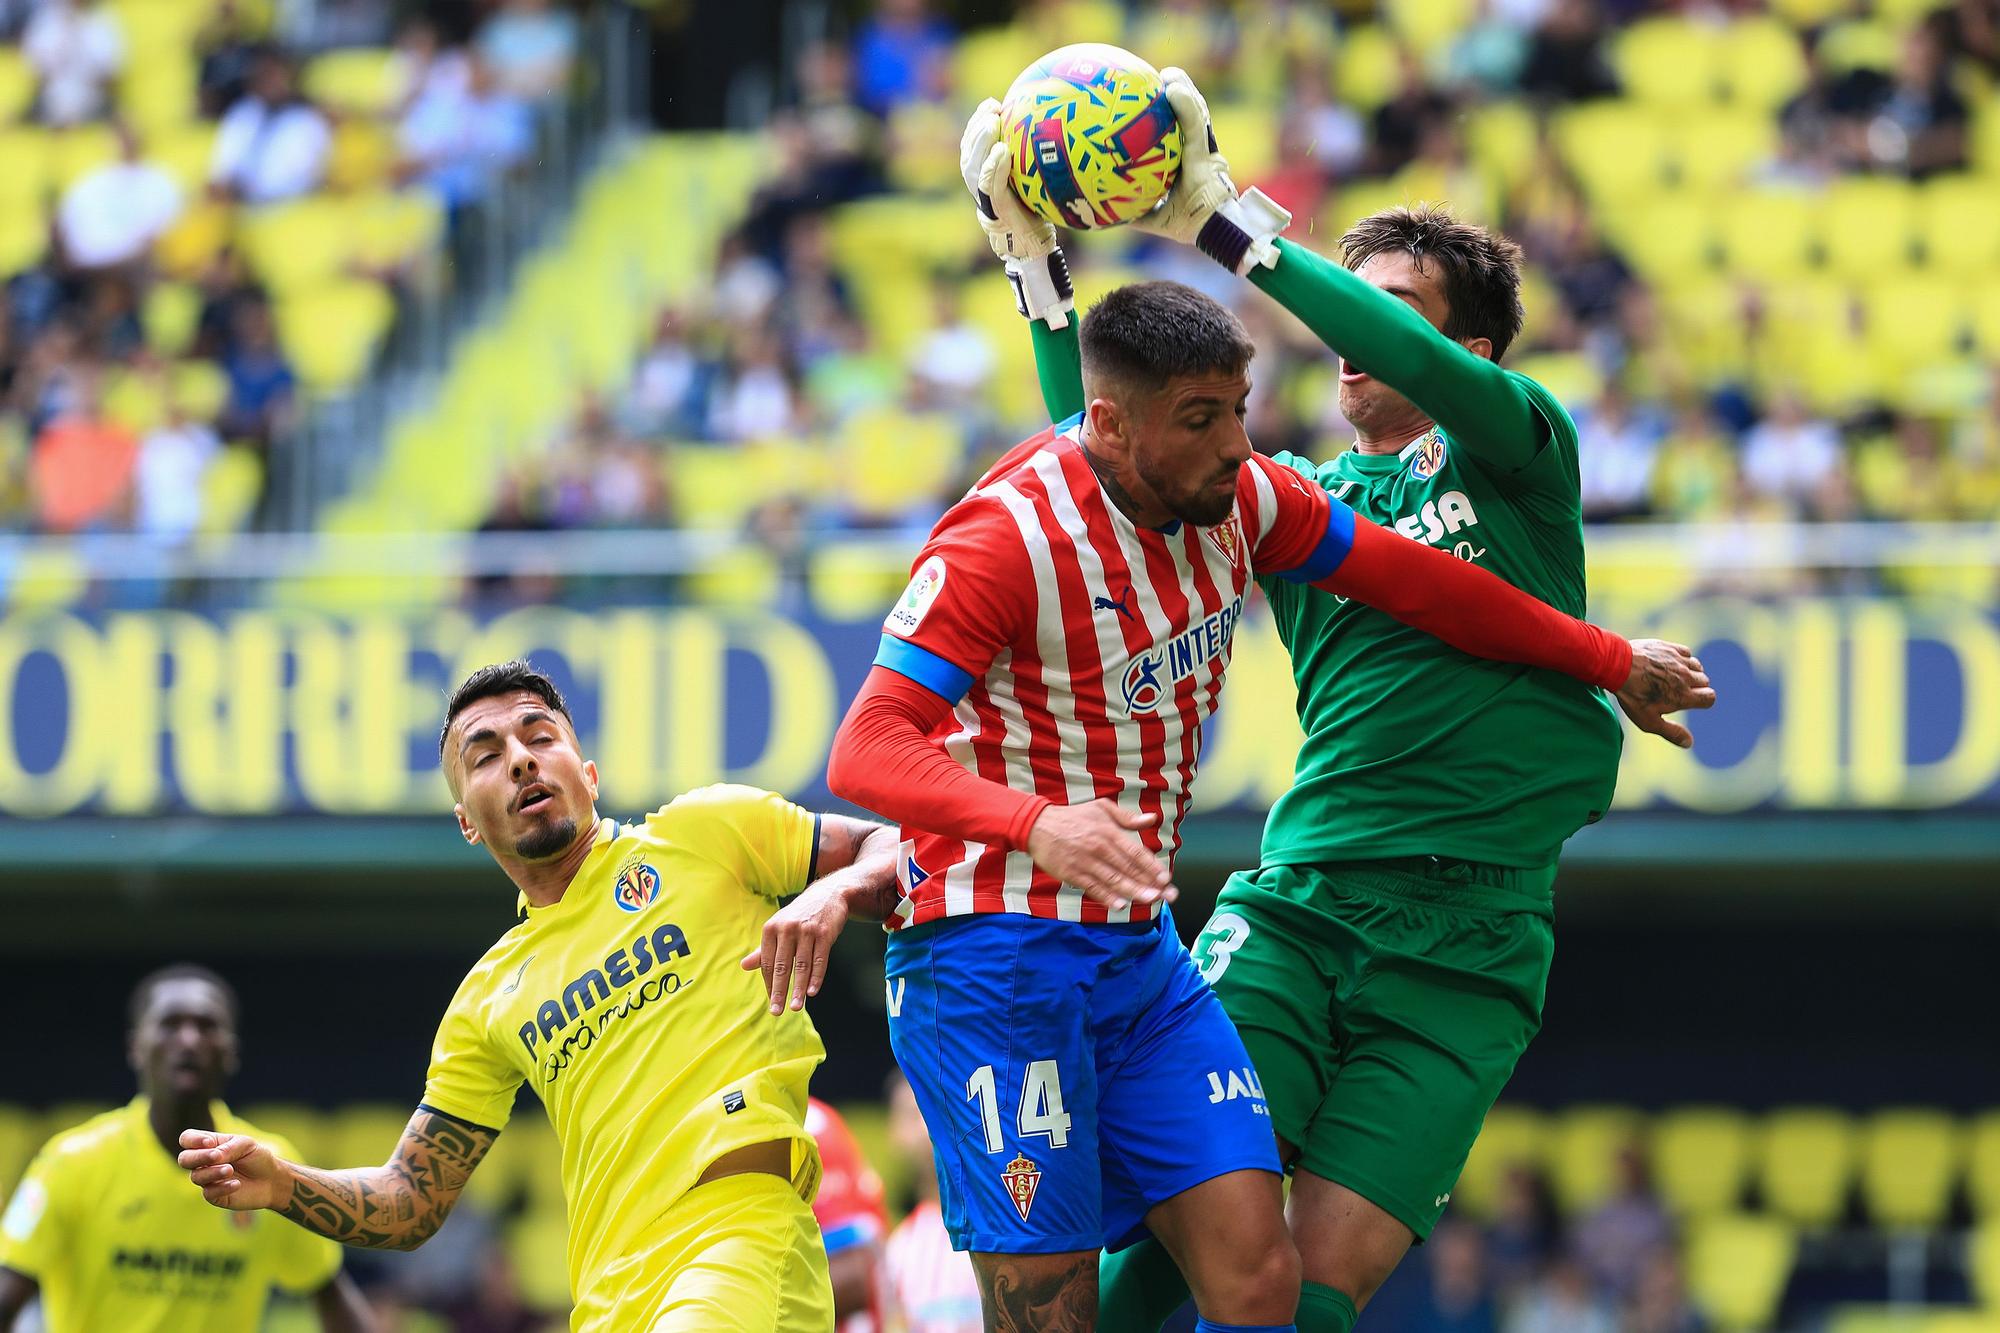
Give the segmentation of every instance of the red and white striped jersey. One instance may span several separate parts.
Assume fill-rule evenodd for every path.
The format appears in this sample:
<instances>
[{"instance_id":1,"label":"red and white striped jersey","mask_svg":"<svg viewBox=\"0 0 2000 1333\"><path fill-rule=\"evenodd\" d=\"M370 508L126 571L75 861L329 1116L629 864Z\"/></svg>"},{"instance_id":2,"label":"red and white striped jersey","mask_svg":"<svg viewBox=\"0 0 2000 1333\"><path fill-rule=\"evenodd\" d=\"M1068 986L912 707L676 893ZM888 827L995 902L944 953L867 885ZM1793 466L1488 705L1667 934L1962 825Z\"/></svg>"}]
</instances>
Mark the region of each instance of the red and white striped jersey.
<instances>
[{"instance_id":1,"label":"red and white striped jersey","mask_svg":"<svg viewBox=\"0 0 2000 1333\"><path fill-rule=\"evenodd\" d=\"M978 1280L968 1252L954 1250L936 1200L923 1200L893 1231L886 1244L883 1272L892 1325L906 1333L980 1333L984 1326Z\"/></svg>"},{"instance_id":2,"label":"red and white striped jersey","mask_svg":"<svg viewBox=\"0 0 2000 1333\"><path fill-rule=\"evenodd\" d=\"M1222 524L1148 529L1135 526L1104 493L1079 442L1080 417L1018 445L938 522L916 563L912 581L887 619L878 661L955 703L931 738L947 755L985 779L1069 805L1106 797L1160 820L1140 837L1171 868L1199 757L1203 723L1216 707L1251 577L1260 571L1311 580L1332 571L1352 541L1353 514L1297 473L1258 456L1241 469L1233 512ZM959 915L1005 912L1084 922L1146 920L1152 907L1108 909L1038 870L1024 851L953 839L905 825L899 874L903 896L890 928Z\"/></svg>"}]
</instances>

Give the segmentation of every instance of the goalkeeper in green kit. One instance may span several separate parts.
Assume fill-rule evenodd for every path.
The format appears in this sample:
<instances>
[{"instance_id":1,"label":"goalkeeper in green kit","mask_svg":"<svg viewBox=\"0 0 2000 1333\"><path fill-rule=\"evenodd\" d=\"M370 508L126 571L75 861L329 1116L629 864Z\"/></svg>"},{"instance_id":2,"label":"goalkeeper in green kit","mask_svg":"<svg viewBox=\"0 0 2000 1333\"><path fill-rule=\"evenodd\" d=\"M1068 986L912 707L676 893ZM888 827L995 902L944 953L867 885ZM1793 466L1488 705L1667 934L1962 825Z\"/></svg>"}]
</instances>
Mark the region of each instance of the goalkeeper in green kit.
<instances>
[{"instance_id":1,"label":"goalkeeper in green kit","mask_svg":"<svg viewBox=\"0 0 2000 1333\"><path fill-rule=\"evenodd\" d=\"M1302 1259L1301 1333L1346 1329L1413 1242L1429 1236L1486 1115L1539 1026L1552 953L1552 886L1563 841L1609 808L1622 736L1612 704L1600 691L1555 673L1470 657L1373 609L1302 585L1260 578L1293 665L1304 739L1291 788L1270 811L1257 870L1232 875L1192 952L1248 1045L1293 1179L1288 1222ZM1238 196L1215 145L1205 102L1183 71L1162 71L1187 144L1181 173L1166 202L1135 226L1196 246L1283 304L1341 357L1340 405L1359 438L1328 463L1278 455L1369 519L1478 563L1565 613L1583 615L1585 588L1576 427L1547 389L1497 364L1522 324L1516 245L1434 208L1393 209L1360 221L1341 239L1346 268L1277 238L1290 217L1257 190ZM1052 230L1014 197L995 104L985 104L967 127L961 166L1032 329L1045 401L1058 421L1084 408L1068 277ZM1150 1239L1103 1260L1100 1330L1154 1333L1188 1291L1161 1243ZM1626 703L1635 725L1684 747L1692 737L1664 712L1686 700ZM1700 676L1693 707L1714 702Z\"/></svg>"}]
</instances>

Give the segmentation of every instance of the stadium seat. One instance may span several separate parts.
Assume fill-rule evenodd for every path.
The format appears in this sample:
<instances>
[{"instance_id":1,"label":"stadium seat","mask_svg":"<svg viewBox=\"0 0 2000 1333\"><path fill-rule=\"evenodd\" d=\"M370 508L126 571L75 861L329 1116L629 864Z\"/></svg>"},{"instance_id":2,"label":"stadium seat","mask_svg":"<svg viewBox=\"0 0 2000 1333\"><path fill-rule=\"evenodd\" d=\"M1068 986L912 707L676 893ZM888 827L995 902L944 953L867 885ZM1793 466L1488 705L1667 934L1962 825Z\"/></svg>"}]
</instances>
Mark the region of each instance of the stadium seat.
<instances>
[{"instance_id":1,"label":"stadium seat","mask_svg":"<svg viewBox=\"0 0 2000 1333\"><path fill-rule=\"evenodd\" d=\"M320 54L306 65L300 82L305 93L330 111L343 116L386 117L398 109L406 93L406 65L388 48L348 48Z\"/></svg>"},{"instance_id":2,"label":"stadium seat","mask_svg":"<svg viewBox=\"0 0 2000 1333\"><path fill-rule=\"evenodd\" d=\"M1836 76L1860 69L1870 69L1886 74L1893 73L1898 55L1899 41L1897 32L1889 25L1863 18L1851 18L1831 25L1822 34L1818 47L1819 58L1829 73Z\"/></svg>"},{"instance_id":3,"label":"stadium seat","mask_svg":"<svg viewBox=\"0 0 2000 1333\"><path fill-rule=\"evenodd\" d=\"M1968 1238L1965 1257L1966 1272L1973 1295L1990 1308L2000 1309L2000 1218L1990 1216L1974 1229Z\"/></svg>"},{"instance_id":4,"label":"stadium seat","mask_svg":"<svg viewBox=\"0 0 2000 1333\"><path fill-rule=\"evenodd\" d=\"M31 210L39 212L46 202L51 186L50 136L40 129L25 127L0 128L0 208L9 214Z\"/></svg>"},{"instance_id":5,"label":"stadium seat","mask_svg":"<svg viewBox=\"0 0 2000 1333\"><path fill-rule=\"evenodd\" d=\"M1540 1111L1503 1102L1490 1110L1452 1193L1454 1206L1482 1219L1490 1216L1498 1202L1506 1172L1517 1166L1539 1167L1543 1160L1548 1125Z\"/></svg>"},{"instance_id":6,"label":"stadium seat","mask_svg":"<svg viewBox=\"0 0 2000 1333\"><path fill-rule=\"evenodd\" d=\"M1917 227L1926 264L1941 275L1982 276L2000 269L2000 209L2000 179L1959 174L1936 177L1921 188L1917 204Z\"/></svg>"},{"instance_id":7,"label":"stadium seat","mask_svg":"<svg viewBox=\"0 0 2000 1333\"><path fill-rule=\"evenodd\" d=\"M1519 102L1497 101L1470 110L1463 124L1466 146L1471 160L1507 191L1517 187L1529 178L1536 161L1538 133L1534 116Z\"/></svg>"},{"instance_id":8,"label":"stadium seat","mask_svg":"<svg viewBox=\"0 0 2000 1333\"><path fill-rule=\"evenodd\" d=\"M1820 205L1821 243L1827 267L1831 272L1853 279L1875 279L1891 275L1911 264L1916 226L1916 196L1914 188L1904 182L1884 177L1851 177L1832 183Z\"/></svg>"},{"instance_id":9,"label":"stadium seat","mask_svg":"<svg viewBox=\"0 0 2000 1333\"><path fill-rule=\"evenodd\" d=\"M42 215L27 208L0 206L0 283L42 262L49 249L49 226Z\"/></svg>"},{"instance_id":10,"label":"stadium seat","mask_svg":"<svg viewBox=\"0 0 2000 1333\"><path fill-rule=\"evenodd\" d=\"M1662 287L1697 279L1713 267L1719 250L1713 203L1689 194L1675 194L1624 209L1608 208L1599 212L1600 224L1620 255L1648 280Z\"/></svg>"},{"instance_id":11,"label":"stadium seat","mask_svg":"<svg viewBox=\"0 0 2000 1333\"><path fill-rule=\"evenodd\" d=\"M238 228L239 243L252 270L277 296L324 284L342 275L352 259L355 239L343 201L322 194L245 212Z\"/></svg>"},{"instance_id":12,"label":"stadium seat","mask_svg":"<svg viewBox=\"0 0 2000 1333\"><path fill-rule=\"evenodd\" d=\"M1232 177L1246 188L1265 176L1277 166L1278 118L1270 107L1242 101L1217 102L1211 106L1212 123L1219 143L1227 154Z\"/></svg>"},{"instance_id":13,"label":"stadium seat","mask_svg":"<svg viewBox=\"0 0 2000 1333\"><path fill-rule=\"evenodd\" d=\"M1601 368L1586 352L1544 352L1511 359L1512 368L1542 384L1564 404L1581 404L1593 401L1602 391L1604 378Z\"/></svg>"},{"instance_id":14,"label":"stadium seat","mask_svg":"<svg viewBox=\"0 0 2000 1333\"><path fill-rule=\"evenodd\" d=\"M1822 222L1817 199L1800 192L1760 190L1734 196L1723 202L1720 234L1725 264L1735 274L1754 281L1778 282L1805 274L1817 255Z\"/></svg>"},{"instance_id":15,"label":"stadium seat","mask_svg":"<svg viewBox=\"0 0 2000 1333\"><path fill-rule=\"evenodd\" d=\"M776 596L780 585L780 571L776 557L760 547L742 546L709 561L687 580L690 591L700 602L716 607L750 609L767 606Z\"/></svg>"},{"instance_id":16,"label":"stadium seat","mask_svg":"<svg viewBox=\"0 0 2000 1333\"><path fill-rule=\"evenodd\" d=\"M1837 1308L1825 1322L1824 1333L2000 1333L2000 1314L1970 1307L1900 1306L1852 1305Z\"/></svg>"},{"instance_id":17,"label":"stadium seat","mask_svg":"<svg viewBox=\"0 0 2000 1333\"><path fill-rule=\"evenodd\" d=\"M1475 0L1388 0L1382 7L1391 28L1422 57L1428 60L1442 56L1474 20L1479 7Z\"/></svg>"},{"instance_id":18,"label":"stadium seat","mask_svg":"<svg viewBox=\"0 0 2000 1333\"><path fill-rule=\"evenodd\" d=\"M1656 1187L1667 1208L1679 1216L1704 1215L1737 1210L1748 1173L1752 1134L1748 1118L1740 1111L1722 1107L1694 1106L1667 1111L1655 1118L1651 1142L1651 1162Z\"/></svg>"},{"instance_id":19,"label":"stadium seat","mask_svg":"<svg viewBox=\"0 0 2000 1333\"><path fill-rule=\"evenodd\" d=\"M1619 1153L1641 1141L1645 1125L1637 1112L1627 1107L1582 1105L1552 1116L1546 1158L1550 1182L1558 1204L1567 1216L1580 1216L1610 1198L1616 1186Z\"/></svg>"},{"instance_id":20,"label":"stadium seat","mask_svg":"<svg viewBox=\"0 0 2000 1333\"><path fill-rule=\"evenodd\" d=\"M101 385L103 409L109 418L123 426L136 437L142 437L157 427L165 418L167 393L162 377L152 370L120 366L107 368Z\"/></svg>"},{"instance_id":21,"label":"stadium seat","mask_svg":"<svg viewBox=\"0 0 2000 1333\"><path fill-rule=\"evenodd\" d=\"M1364 112L1372 111L1393 96L1400 86L1401 57L1394 37L1378 24L1361 24L1342 34L1332 68L1333 86L1330 91L1339 99Z\"/></svg>"},{"instance_id":22,"label":"stadium seat","mask_svg":"<svg viewBox=\"0 0 2000 1333\"><path fill-rule=\"evenodd\" d=\"M2000 1111L1990 1111L1973 1118L1967 1126L1965 1180L1967 1197L1975 1216L1985 1221L2000 1221Z\"/></svg>"},{"instance_id":23,"label":"stadium seat","mask_svg":"<svg viewBox=\"0 0 2000 1333\"><path fill-rule=\"evenodd\" d=\"M37 89L36 75L16 46L0 46L0 126L25 118L33 103Z\"/></svg>"},{"instance_id":24,"label":"stadium seat","mask_svg":"<svg viewBox=\"0 0 2000 1333\"><path fill-rule=\"evenodd\" d=\"M927 102L908 102L893 109L888 116L887 130L889 183L898 193L935 194L961 188L958 156L964 121L955 107Z\"/></svg>"},{"instance_id":25,"label":"stadium seat","mask_svg":"<svg viewBox=\"0 0 2000 1333\"><path fill-rule=\"evenodd\" d=\"M517 1274L523 1300L531 1309L568 1309L571 1299L568 1287L566 1258L568 1231L565 1215L559 1210L552 1214L545 1211L534 1211L505 1228L504 1242Z\"/></svg>"},{"instance_id":26,"label":"stadium seat","mask_svg":"<svg viewBox=\"0 0 2000 1333\"><path fill-rule=\"evenodd\" d=\"M1971 290L1971 304L1974 338L1979 349L1989 357L2000 356L2000 276L1991 276Z\"/></svg>"},{"instance_id":27,"label":"stadium seat","mask_svg":"<svg viewBox=\"0 0 2000 1333\"><path fill-rule=\"evenodd\" d=\"M264 490L264 464L262 454L251 447L231 445L220 451L204 471L201 482L201 513L197 531L206 534L222 534L240 530L245 527Z\"/></svg>"},{"instance_id":28,"label":"stadium seat","mask_svg":"<svg viewBox=\"0 0 2000 1333\"><path fill-rule=\"evenodd\" d=\"M1694 1220L1687 1229L1686 1268L1689 1288L1696 1305L1714 1318L1720 1327L1731 1330L1770 1329L1796 1258L1798 1241L1796 1231L1780 1219L1746 1214L1728 1214Z\"/></svg>"},{"instance_id":29,"label":"stadium seat","mask_svg":"<svg viewBox=\"0 0 2000 1333\"><path fill-rule=\"evenodd\" d=\"M1785 23L1771 17L1737 17L1729 26L1718 53L1727 99L1740 109L1770 115L1799 92L1806 80L1806 67L1797 33Z\"/></svg>"},{"instance_id":30,"label":"stadium seat","mask_svg":"<svg viewBox=\"0 0 2000 1333\"><path fill-rule=\"evenodd\" d=\"M358 380L393 319L395 309L387 292L376 282L353 280L327 284L280 299L276 311L279 338L301 384L310 392L323 395L338 392Z\"/></svg>"},{"instance_id":31,"label":"stadium seat","mask_svg":"<svg viewBox=\"0 0 2000 1333\"><path fill-rule=\"evenodd\" d=\"M1688 113L1675 119L1671 132L1673 169L1681 186L1713 196L1742 186L1757 168L1772 157L1778 140L1777 126L1769 115L1730 108Z\"/></svg>"},{"instance_id":32,"label":"stadium seat","mask_svg":"<svg viewBox=\"0 0 2000 1333\"><path fill-rule=\"evenodd\" d=\"M1046 51L1035 36L1017 23L970 33L957 42L953 55L953 81L958 93L957 100L969 106L986 97L1003 98L1009 86L1024 69ZM1097 40L1080 36L1074 40ZM1100 40L1113 39L1108 34Z\"/></svg>"},{"instance_id":33,"label":"stadium seat","mask_svg":"<svg viewBox=\"0 0 2000 1333\"><path fill-rule=\"evenodd\" d=\"M1645 104L1620 101L1601 101L1582 104L1556 113L1553 128L1556 146L1594 204L1631 204L1660 192L1664 188L1670 147L1668 121L1660 109Z\"/></svg>"},{"instance_id":34,"label":"stadium seat","mask_svg":"<svg viewBox=\"0 0 2000 1333\"><path fill-rule=\"evenodd\" d=\"M352 197L344 201L356 262L373 271L395 270L440 246L446 221L442 205L435 196L423 190L379 190Z\"/></svg>"},{"instance_id":35,"label":"stadium seat","mask_svg":"<svg viewBox=\"0 0 2000 1333\"><path fill-rule=\"evenodd\" d=\"M49 140L51 183L58 195L84 175L117 160L120 152L117 134L108 124L75 125L52 133Z\"/></svg>"},{"instance_id":36,"label":"stadium seat","mask_svg":"<svg viewBox=\"0 0 2000 1333\"><path fill-rule=\"evenodd\" d=\"M1640 19L1613 37L1611 44L1612 62L1626 94L1636 101L1677 112L1717 100L1724 89L1720 33L1711 25L1678 16Z\"/></svg>"},{"instance_id":37,"label":"stadium seat","mask_svg":"<svg viewBox=\"0 0 2000 1333\"><path fill-rule=\"evenodd\" d=\"M145 160L167 172L181 189L185 199L198 198L206 188L212 163L215 125L204 122L195 122L148 134L145 139Z\"/></svg>"},{"instance_id":38,"label":"stadium seat","mask_svg":"<svg viewBox=\"0 0 2000 1333\"><path fill-rule=\"evenodd\" d=\"M321 1165L334 1169L378 1165L388 1160L399 1143L412 1115L411 1107L384 1103L376 1104L358 1103L341 1107L328 1117L323 1127L323 1143L327 1158Z\"/></svg>"},{"instance_id":39,"label":"stadium seat","mask_svg":"<svg viewBox=\"0 0 2000 1333\"><path fill-rule=\"evenodd\" d=\"M1895 375L1903 376L1956 358L1964 349L1970 327L1969 293L1962 285L1928 275L1888 279L1861 290L1867 356L1883 360Z\"/></svg>"},{"instance_id":40,"label":"stadium seat","mask_svg":"<svg viewBox=\"0 0 2000 1333\"><path fill-rule=\"evenodd\" d=\"M230 391L227 375L216 362L200 359L180 361L173 366L170 376L171 396L187 414L197 419L213 419L221 413Z\"/></svg>"},{"instance_id":41,"label":"stadium seat","mask_svg":"<svg viewBox=\"0 0 2000 1333\"><path fill-rule=\"evenodd\" d=\"M198 111L199 68L192 53L180 46L168 46L149 52L146 59L130 66L118 89L119 114L146 142L158 135L180 129L195 119Z\"/></svg>"},{"instance_id":42,"label":"stadium seat","mask_svg":"<svg viewBox=\"0 0 2000 1333\"><path fill-rule=\"evenodd\" d=\"M1851 0L1776 0L1772 6L1774 13L1795 28L1802 30L1817 27L1850 11L1852 7Z\"/></svg>"},{"instance_id":43,"label":"stadium seat","mask_svg":"<svg viewBox=\"0 0 2000 1333\"><path fill-rule=\"evenodd\" d=\"M857 413L839 431L840 476L848 504L865 520L883 521L905 517L919 506L938 501L963 464L964 446L954 419L941 413L912 413L888 407Z\"/></svg>"},{"instance_id":44,"label":"stadium seat","mask_svg":"<svg viewBox=\"0 0 2000 1333\"><path fill-rule=\"evenodd\" d=\"M1963 1160L1964 1142L1960 1126L1951 1116L1939 1111L1907 1108L1881 1111L1868 1118L1861 1130L1861 1186L1868 1214L1877 1226L1933 1230L1944 1222Z\"/></svg>"},{"instance_id":45,"label":"stadium seat","mask_svg":"<svg viewBox=\"0 0 2000 1333\"><path fill-rule=\"evenodd\" d=\"M387 123L356 118L341 121L335 127L326 170L326 184L329 189L340 192L367 189L387 183L394 174L400 152L393 130Z\"/></svg>"},{"instance_id":46,"label":"stadium seat","mask_svg":"<svg viewBox=\"0 0 2000 1333\"><path fill-rule=\"evenodd\" d=\"M1775 1215L1807 1226L1822 1227L1838 1224L1845 1212L1854 1170L1855 1147L1853 1122L1845 1113L1827 1108L1804 1107L1773 1111L1765 1121L1758 1176L1764 1206Z\"/></svg>"}]
</instances>

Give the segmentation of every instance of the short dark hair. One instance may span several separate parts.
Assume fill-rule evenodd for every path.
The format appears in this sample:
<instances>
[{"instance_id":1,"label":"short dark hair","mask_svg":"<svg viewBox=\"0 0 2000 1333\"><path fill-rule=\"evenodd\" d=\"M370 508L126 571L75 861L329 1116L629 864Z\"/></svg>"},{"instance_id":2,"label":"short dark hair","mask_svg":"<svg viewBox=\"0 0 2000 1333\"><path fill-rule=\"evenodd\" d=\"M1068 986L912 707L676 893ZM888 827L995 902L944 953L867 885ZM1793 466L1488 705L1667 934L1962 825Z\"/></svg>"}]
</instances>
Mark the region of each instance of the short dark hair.
<instances>
[{"instance_id":1,"label":"short dark hair","mask_svg":"<svg viewBox=\"0 0 2000 1333\"><path fill-rule=\"evenodd\" d=\"M1080 325L1081 364L1090 378L1105 377L1146 392L1157 392L1174 379L1192 374L1242 372L1254 356L1254 347L1240 320L1226 307L1190 286L1160 279L1115 287L1091 308Z\"/></svg>"},{"instance_id":2,"label":"short dark hair","mask_svg":"<svg viewBox=\"0 0 2000 1333\"><path fill-rule=\"evenodd\" d=\"M128 1013L130 1030L137 1030L156 992L161 986L172 982L186 980L200 981L213 987L221 994L232 1026L240 1026L240 1001L234 989L221 975L206 967L190 963L175 963L160 968L148 974L138 982L131 993Z\"/></svg>"},{"instance_id":3,"label":"short dark hair","mask_svg":"<svg viewBox=\"0 0 2000 1333\"><path fill-rule=\"evenodd\" d=\"M456 717L475 701L525 691L539 699L574 728L574 723L561 692L552 679L524 659L514 659L480 668L465 679L450 696L439 738L439 756L442 763L449 730Z\"/></svg>"},{"instance_id":4,"label":"short dark hair","mask_svg":"<svg viewBox=\"0 0 2000 1333\"><path fill-rule=\"evenodd\" d=\"M1351 271L1379 253L1406 253L1413 257L1421 271L1435 261L1448 311L1443 331L1446 336L1460 341L1483 337L1491 341L1493 361L1499 361L1523 328L1524 313L1520 295L1522 250L1514 241L1481 226L1453 219L1445 207L1421 202L1414 208L1399 206L1379 212L1355 223L1341 238L1343 262Z\"/></svg>"}]
</instances>

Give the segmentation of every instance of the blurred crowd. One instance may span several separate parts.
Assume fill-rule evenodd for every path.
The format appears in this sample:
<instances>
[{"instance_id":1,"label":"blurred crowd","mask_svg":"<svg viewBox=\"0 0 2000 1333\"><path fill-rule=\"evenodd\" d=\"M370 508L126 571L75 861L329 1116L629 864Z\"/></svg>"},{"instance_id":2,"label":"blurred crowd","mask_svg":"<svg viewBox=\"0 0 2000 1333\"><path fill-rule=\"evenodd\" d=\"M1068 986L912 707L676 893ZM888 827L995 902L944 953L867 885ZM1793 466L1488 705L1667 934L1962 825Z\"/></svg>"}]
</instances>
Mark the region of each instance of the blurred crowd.
<instances>
[{"instance_id":1,"label":"blurred crowd","mask_svg":"<svg viewBox=\"0 0 2000 1333\"><path fill-rule=\"evenodd\" d=\"M313 395L336 393L359 376L383 344L393 308L447 280L471 211L534 151L537 108L569 90L578 44L578 18L547 0L495 0L427 7L397 26L386 0L344 0L276 14L267 0L208 0L184 5L31 0L0 4L0 332L0 530L62 534L132 530L175 543L200 530L227 530L251 521L270 461ZM295 284L301 256L353 245Z\"/></svg>"},{"instance_id":2,"label":"blurred crowd","mask_svg":"<svg viewBox=\"0 0 2000 1333\"><path fill-rule=\"evenodd\" d=\"M929 0L875 0L843 35L804 46L783 81L787 94L771 121L771 181L718 251L709 290L664 312L622 392L589 397L548 453L509 476L492 528L740 524L787 552L820 531L924 526L990 456L1042 425L1020 324L983 317L1005 294L968 214L961 244L927 241L922 255L871 256L842 218L886 200L957 200L956 141L966 107L1003 90L1010 59L1087 35L1114 35L1155 62L1185 64L1206 89L1241 184L1259 184L1294 212L1293 238L1328 252L1352 217L1399 198L1435 198L1520 240L1528 256L1528 326L1509 363L1552 385L1580 423L1585 513L1590 521L1991 520L2000 516L2000 348L1955 338L1926 373L1949 387L1935 394L1838 394L1753 364L1776 289L1742 283L1715 317L1749 352L1740 363L1700 364L1665 308L1676 295L1623 252L1550 130L1566 107L1622 95L1612 44L1634 23L1667 16L1714 24L1773 15L1755 0L1707 4L1530 0L1336 7L1178 0L1129 8L1057 0L1023 5L1009 27L962 32ZM1949 0L1879 14L1860 0L1779 4L1802 83L1775 102L1770 147L1745 166L1744 181L1815 188L1834 178L1954 179L1974 163L1978 117L1999 118L2000 2ZM1251 435L1261 449L1326 454L1348 443L1329 355L1294 319L1195 255L1132 234L1068 238L1080 290L1134 276L1171 276L1210 290L1243 313L1261 351ZM908 473L900 487L851 484L856 468L782 471L747 514L676 484L707 451L757 456L772 441L813 441L821 456L844 456L884 430L901 438ZM1493 108L1518 109L1529 129L1519 170L1491 170L1479 131ZM917 264L922 285L882 270ZM1873 355L1857 335L1850 356Z\"/></svg>"}]
</instances>

